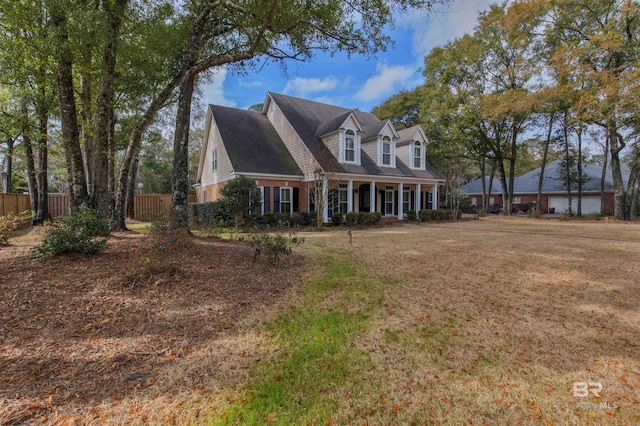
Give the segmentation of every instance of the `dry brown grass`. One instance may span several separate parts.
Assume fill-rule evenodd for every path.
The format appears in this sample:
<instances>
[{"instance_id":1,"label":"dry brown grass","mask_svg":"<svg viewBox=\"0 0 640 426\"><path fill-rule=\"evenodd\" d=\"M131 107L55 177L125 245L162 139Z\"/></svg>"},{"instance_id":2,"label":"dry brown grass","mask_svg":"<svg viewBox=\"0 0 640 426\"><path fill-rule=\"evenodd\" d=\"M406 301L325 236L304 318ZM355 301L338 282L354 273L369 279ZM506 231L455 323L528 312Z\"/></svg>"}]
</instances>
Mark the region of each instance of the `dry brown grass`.
<instances>
[{"instance_id":1,"label":"dry brown grass","mask_svg":"<svg viewBox=\"0 0 640 426\"><path fill-rule=\"evenodd\" d=\"M408 226L354 233L353 253L378 274L399 280L399 284L387 287L385 305L369 332L357 344L369 353L376 367L370 373L370 381L381 387L375 395L360 395L362 405L371 407L369 424L419 424L425 421L436 424L640 424L640 268L637 261L640 255L640 228L637 224L592 222L574 223L513 218L492 218L479 221L429 226ZM600 382L603 387L599 397L573 397L573 382ZM346 248L350 246L344 236L322 235L334 246Z\"/></svg>"}]
</instances>

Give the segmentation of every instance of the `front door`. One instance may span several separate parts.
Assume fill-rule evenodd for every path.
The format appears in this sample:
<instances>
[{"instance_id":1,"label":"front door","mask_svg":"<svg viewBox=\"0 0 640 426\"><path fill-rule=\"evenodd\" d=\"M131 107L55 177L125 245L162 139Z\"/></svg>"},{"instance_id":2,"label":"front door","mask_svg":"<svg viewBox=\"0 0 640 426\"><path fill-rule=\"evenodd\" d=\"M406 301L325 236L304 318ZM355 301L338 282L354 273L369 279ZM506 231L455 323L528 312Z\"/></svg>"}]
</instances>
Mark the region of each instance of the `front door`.
<instances>
[{"instance_id":1,"label":"front door","mask_svg":"<svg viewBox=\"0 0 640 426\"><path fill-rule=\"evenodd\" d=\"M370 184L363 184L358 187L359 199L359 212L370 212L370 203L371 199L370 194Z\"/></svg>"}]
</instances>

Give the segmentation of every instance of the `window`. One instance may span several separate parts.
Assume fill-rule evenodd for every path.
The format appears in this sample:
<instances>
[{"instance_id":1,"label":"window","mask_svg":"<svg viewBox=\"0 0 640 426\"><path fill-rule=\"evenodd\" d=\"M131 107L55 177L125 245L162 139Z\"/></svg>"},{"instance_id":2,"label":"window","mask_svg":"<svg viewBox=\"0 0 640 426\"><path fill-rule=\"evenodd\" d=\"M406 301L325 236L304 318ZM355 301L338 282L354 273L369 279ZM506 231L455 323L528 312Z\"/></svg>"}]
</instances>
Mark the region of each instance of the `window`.
<instances>
[{"instance_id":1,"label":"window","mask_svg":"<svg viewBox=\"0 0 640 426\"><path fill-rule=\"evenodd\" d=\"M218 166L217 157L217 150L213 149L215 150L212 150L212 169L213 171L217 170L217 164Z\"/></svg>"},{"instance_id":2,"label":"window","mask_svg":"<svg viewBox=\"0 0 640 426\"><path fill-rule=\"evenodd\" d=\"M394 209L394 187L392 186L386 186L385 195L385 207L384 209L385 215L393 215Z\"/></svg>"},{"instance_id":3,"label":"window","mask_svg":"<svg viewBox=\"0 0 640 426\"><path fill-rule=\"evenodd\" d=\"M414 145L414 151L413 164L414 168L418 168L418 169L422 168L422 146L420 142L416 141Z\"/></svg>"},{"instance_id":4,"label":"window","mask_svg":"<svg viewBox=\"0 0 640 426\"><path fill-rule=\"evenodd\" d=\"M329 209L331 210L330 217L335 212L339 212L346 216L348 210L347 185L345 184L340 184L338 189L331 189L329 192Z\"/></svg>"},{"instance_id":5,"label":"window","mask_svg":"<svg viewBox=\"0 0 640 426\"><path fill-rule=\"evenodd\" d=\"M491 205L495 204L495 199L492 195L489 199L489 204Z\"/></svg>"},{"instance_id":6,"label":"window","mask_svg":"<svg viewBox=\"0 0 640 426\"><path fill-rule=\"evenodd\" d=\"M521 197L519 196L513 196L512 203L513 204L521 204Z\"/></svg>"},{"instance_id":7,"label":"window","mask_svg":"<svg viewBox=\"0 0 640 426\"><path fill-rule=\"evenodd\" d=\"M389 137L384 135L382 143L382 165L386 166L390 166L392 165L391 160L391 141Z\"/></svg>"},{"instance_id":8,"label":"window","mask_svg":"<svg viewBox=\"0 0 640 426\"><path fill-rule=\"evenodd\" d=\"M355 162L355 133L351 130L346 130L345 135L346 136L345 141L345 157L344 155L345 162Z\"/></svg>"},{"instance_id":9,"label":"window","mask_svg":"<svg viewBox=\"0 0 640 426\"><path fill-rule=\"evenodd\" d=\"M470 197L470 201L472 206L477 206L477 198L475 197Z\"/></svg>"},{"instance_id":10,"label":"window","mask_svg":"<svg viewBox=\"0 0 640 426\"><path fill-rule=\"evenodd\" d=\"M291 192L292 188L280 188L280 212L292 214L292 197Z\"/></svg>"},{"instance_id":11,"label":"window","mask_svg":"<svg viewBox=\"0 0 640 426\"><path fill-rule=\"evenodd\" d=\"M410 210L410 192L408 188L403 188L403 214L405 214L406 215L408 210Z\"/></svg>"}]
</instances>

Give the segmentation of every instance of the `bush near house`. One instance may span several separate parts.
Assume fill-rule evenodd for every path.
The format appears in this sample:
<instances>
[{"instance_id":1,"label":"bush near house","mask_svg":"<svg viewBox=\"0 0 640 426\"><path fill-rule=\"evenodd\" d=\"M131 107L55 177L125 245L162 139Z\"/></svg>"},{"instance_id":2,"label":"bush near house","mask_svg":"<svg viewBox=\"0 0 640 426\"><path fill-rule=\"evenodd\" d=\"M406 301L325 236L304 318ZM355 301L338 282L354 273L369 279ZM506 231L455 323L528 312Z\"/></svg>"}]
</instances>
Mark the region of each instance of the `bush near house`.
<instances>
[{"instance_id":1,"label":"bush near house","mask_svg":"<svg viewBox=\"0 0 640 426\"><path fill-rule=\"evenodd\" d=\"M438 221L442 221L453 220L453 215L452 211L448 209L444 209L432 210L423 209L418 212L418 216L421 222Z\"/></svg>"}]
</instances>

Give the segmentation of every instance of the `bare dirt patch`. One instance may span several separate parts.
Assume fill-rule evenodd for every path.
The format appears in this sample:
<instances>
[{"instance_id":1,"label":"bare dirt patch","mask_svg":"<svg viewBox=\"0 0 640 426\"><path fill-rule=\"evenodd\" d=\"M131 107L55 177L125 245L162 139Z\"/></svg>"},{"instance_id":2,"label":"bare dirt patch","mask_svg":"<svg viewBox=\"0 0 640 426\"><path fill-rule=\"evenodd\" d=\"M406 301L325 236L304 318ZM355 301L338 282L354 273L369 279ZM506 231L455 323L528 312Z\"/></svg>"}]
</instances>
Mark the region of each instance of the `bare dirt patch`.
<instances>
[{"instance_id":1,"label":"bare dirt patch","mask_svg":"<svg viewBox=\"0 0 640 426\"><path fill-rule=\"evenodd\" d=\"M65 256L42 260L30 259L29 250L39 237L23 238L0 250L0 424L20 424L34 421L65 424L74 421L103 423L105 413L122 411L114 408L125 402L130 405L121 423L150 422L154 412L165 414L158 403L148 405L152 399L168 405L181 393L206 394L211 386L223 386L243 376L234 369L256 358L249 333L234 339L234 332L240 323L278 301L295 282L290 271L302 263L296 254L283 259L277 267L262 259L254 260L252 248L246 243L197 238L169 247L159 247L152 238L131 233L118 233L111 238L105 252L93 257ZM139 404L141 394L148 394L146 411ZM158 417L155 422L170 422L171 417ZM219 377L215 385L206 376ZM136 410L146 413L135 418Z\"/></svg>"}]
</instances>

